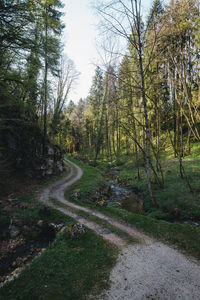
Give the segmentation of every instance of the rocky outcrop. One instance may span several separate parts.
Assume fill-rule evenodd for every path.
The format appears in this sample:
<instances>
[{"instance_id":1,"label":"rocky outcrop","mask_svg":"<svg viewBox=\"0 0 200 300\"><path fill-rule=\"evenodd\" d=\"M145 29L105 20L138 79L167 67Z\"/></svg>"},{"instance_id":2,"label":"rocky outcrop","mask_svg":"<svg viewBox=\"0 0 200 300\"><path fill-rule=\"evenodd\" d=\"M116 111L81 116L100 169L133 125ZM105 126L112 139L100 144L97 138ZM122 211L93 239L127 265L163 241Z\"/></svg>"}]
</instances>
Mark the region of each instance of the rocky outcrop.
<instances>
[{"instance_id":1,"label":"rocky outcrop","mask_svg":"<svg viewBox=\"0 0 200 300\"><path fill-rule=\"evenodd\" d=\"M41 175L43 176L50 175L58 173L63 172L64 163L63 162L63 155L60 148L57 146L49 143L46 147L46 153L47 153L41 166L40 165L41 172L42 170Z\"/></svg>"},{"instance_id":2,"label":"rocky outcrop","mask_svg":"<svg viewBox=\"0 0 200 300\"><path fill-rule=\"evenodd\" d=\"M39 176L37 177L55 174L63 171L63 155L62 151L59 146L53 144L47 139L45 148L44 150L43 143L43 135L41 129L38 124L33 122L23 121L19 119L8 120L4 120L4 124L2 126L3 130L1 130L0 146L1 150L0 159L0 175L8 175L14 171L18 171L25 173L25 175L32 177Z\"/></svg>"}]
</instances>

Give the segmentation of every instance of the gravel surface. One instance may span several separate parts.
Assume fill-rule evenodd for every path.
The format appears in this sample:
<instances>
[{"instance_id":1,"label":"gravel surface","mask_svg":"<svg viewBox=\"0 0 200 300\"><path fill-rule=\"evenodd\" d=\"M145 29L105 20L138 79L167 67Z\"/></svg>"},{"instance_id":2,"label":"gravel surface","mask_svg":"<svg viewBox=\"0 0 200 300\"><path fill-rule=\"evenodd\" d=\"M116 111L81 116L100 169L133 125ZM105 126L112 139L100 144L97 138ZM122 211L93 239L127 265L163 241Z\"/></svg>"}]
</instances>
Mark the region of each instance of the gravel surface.
<instances>
[{"instance_id":1,"label":"gravel surface","mask_svg":"<svg viewBox=\"0 0 200 300\"><path fill-rule=\"evenodd\" d=\"M200 300L200 265L198 261L187 257L176 250L168 246L154 240L132 227L117 221L94 210L76 205L64 198L64 193L65 189L76 181L82 177L82 170L74 164L68 161L68 165L71 166L71 172L67 177L45 189L40 198L40 201L48 205L53 206L67 215L72 217L114 244L120 247L122 250L118 258L118 261L110 276L111 285L109 290L101 294L97 300L141 300L145 299L158 300L174 300L178 299L185 300ZM78 210L84 210L85 211L104 220L138 240L141 243L127 246L122 238L93 222L87 220L78 215ZM55 207L49 200L50 196L54 197L61 202L66 204L71 207L78 209L76 214L67 209L60 207ZM91 294L87 299L93 299Z\"/></svg>"},{"instance_id":2,"label":"gravel surface","mask_svg":"<svg viewBox=\"0 0 200 300\"><path fill-rule=\"evenodd\" d=\"M141 244L131 245L123 249L117 263L112 272L110 277L111 283L111 288L97 299L101 300L136 300L149 299L162 300L167 299L174 300L178 299L185 300L200 300L200 265L196 262L186 257L177 251L159 242L155 242L147 245Z\"/></svg>"}]
</instances>

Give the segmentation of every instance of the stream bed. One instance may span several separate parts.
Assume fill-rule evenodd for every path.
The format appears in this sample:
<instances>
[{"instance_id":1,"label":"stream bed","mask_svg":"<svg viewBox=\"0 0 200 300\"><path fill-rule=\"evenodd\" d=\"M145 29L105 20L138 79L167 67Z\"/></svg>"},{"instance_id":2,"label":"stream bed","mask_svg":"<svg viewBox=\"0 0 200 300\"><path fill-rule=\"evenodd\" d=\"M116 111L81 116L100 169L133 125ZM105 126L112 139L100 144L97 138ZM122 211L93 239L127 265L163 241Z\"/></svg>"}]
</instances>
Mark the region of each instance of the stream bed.
<instances>
[{"instance_id":1,"label":"stream bed","mask_svg":"<svg viewBox=\"0 0 200 300\"><path fill-rule=\"evenodd\" d=\"M121 172L117 169L111 169L107 175L107 181L110 187L110 194L107 200L107 204L108 206L112 206L116 204L116 203L122 207L123 208L131 212L140 214L144 215L145 214L143 202L142 195L139 191L133 188L119 185L117 178Z\"/></svg>"},{"instance_id":2,"label":"stream bed","mask_svg":"<svg viewBox=\"0 0 200 300\"><path fill-rule=\"evenodd\" d=\"M5 250L1 252L0 261L0 286L7 280L14 275L18 274L26 265L33 261L33 259L41 253L55 240L56 234L63 225L64 224L57 225L52 223L43 228L40 232L37 239L33 240L25 241L23 238L17 237L17 239L12 240L8 240L6 246L6 241L4 246ZM7 249L12 242L13 246L16 243L16 245L10 251L6 251L6 247Z\"/></svg>"},{"instance_id":3,"label":"stream bed","mask_svg":"<svg viewBox=\"0 0 200 300\"><path fill-rule=\"evenodd\" d=\"M143 215L147 215L144 208L144 203L142 193L138 190L130 187L124 186L119 185L117 178L120 174L120 170L116 169L117 168L112 168L106 176L107 181L110 186L110 194L107 200L107 206L112 206L116 205L116 203L126 210L134 213ZM200 221L188 220L173 220L175 221L166 220L169 222L176 222L181 224L193 226L198 227L200 227Z\"/></svg>"}]
</instances>

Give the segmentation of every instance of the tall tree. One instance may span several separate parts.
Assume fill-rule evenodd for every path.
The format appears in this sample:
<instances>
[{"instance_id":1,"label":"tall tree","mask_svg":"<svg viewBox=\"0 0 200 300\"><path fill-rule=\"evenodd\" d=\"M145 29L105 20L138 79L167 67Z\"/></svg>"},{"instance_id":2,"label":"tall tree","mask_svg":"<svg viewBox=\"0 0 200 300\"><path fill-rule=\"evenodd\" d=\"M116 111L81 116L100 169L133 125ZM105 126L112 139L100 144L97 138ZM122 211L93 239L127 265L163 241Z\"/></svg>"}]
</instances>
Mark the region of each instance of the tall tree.
<instances>
[{"instance_id":1,"label":"tall tree","mask_svg":"<svg viewBox=\"0 0 200 300\"><path fill-rule=\"evenodd\" d=\"M43 138L43 153L45 154L46 150L47 126L47 117L48 95L48 73L50 70L52 74L56 74L57 70L58 61L60 54L60 43L59 39L63 26L61 22L61 13L58 9L62 7L61 0L47 0L41 3L43 23L42 29L43 31L42 42L44 62L44 79L43 88L44 86L43 95L43 133L44 131Z\"/></svg>"},{"instance_id":2,"label":"tall tree","mask_svg":"<svg viewBox=\"0 0 200 300\"><path fill-rule=\"evenodd\" d=\"M119 0L117 1L109 1L109 3L103 1L98 5L97 9L99 13L103 19L104 27L105 28L115 34L122 37L136 49L137 54L138 68L140 76L139 81L138 89L140 92L143 105L143 110L145 125L145 149L146 173L149 192L153 204L156 204L156 201L153 195L151 179L150 163L150 134L149 121L147 101L146 94L146 79L145 77L146 67L148 67L149 63L144 61L144 55L145 47L147 47L147 40L146 31L144 25L142 21L141 10L141 0L131 0L123 1ZM153 43L156 41L152 41Z\"/></svg>"},{"instance_id":3,"label":"tall tree","mask_svg":"<svg viewBox=\"0 0 200 300\"><path fill-rule=\"evenodd\" d=\"M78 78L79 74L76 70L73 61L66 57L62 56L60 60L60 69L58 75L56 79L57 82L53 82L52 93L53 91L53 113L52 120L50 126L50 131L52 135L52 136L56 135L59 124L61 120L61 115L66 107L66 103L68 99L69 95L75 84ZM57 88L55 91L55 86L57 83Z\"/></svg>"}]
</instances>

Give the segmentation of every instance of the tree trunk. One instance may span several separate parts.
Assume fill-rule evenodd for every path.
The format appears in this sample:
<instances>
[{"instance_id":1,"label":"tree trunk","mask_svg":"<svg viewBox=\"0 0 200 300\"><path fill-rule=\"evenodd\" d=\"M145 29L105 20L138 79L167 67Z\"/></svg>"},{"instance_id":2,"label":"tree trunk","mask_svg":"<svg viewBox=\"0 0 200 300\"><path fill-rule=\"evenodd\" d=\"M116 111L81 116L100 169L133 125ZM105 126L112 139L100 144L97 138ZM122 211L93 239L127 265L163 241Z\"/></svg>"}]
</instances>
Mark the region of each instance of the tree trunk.
<instances>
[{"instance_id":1,"label":"tree trunk","mask_svg":"<svg viewBox=\"0 0 200 300\"><path fill-rule=\"evenodd\" d=\"M43 128L43 155L47 154L46 153L46 148L47 130L47 78L48 70L47 53L47 36L48 32L47 21L47 17L46 17L45 28L45 62L44 79L44 106L43 104L44 110ZM47 16L47 6L46 8L46 16Z\"/></svg>"},{"instance_id":2,"label":"tree trunk","mask_svg":"<svg viewBox=\"0 0 200 300\"><path fill-rule=\"evenodd\" d=\"M145 128L145 152L146 168L146 172L148 187L149 192L151 200L153 205L157 205L156 201L153 195L151 179L150 166L150 138L149 123L148 119L147 102L145 92L144 72L143 67L142 48L142 44L141 40L140 31L141 24L140 23L140 17L138 13L137 2L135 5L136 9L137 23L138 46L139 63L141 82L141 87L143 106L144 110Z\"/></svg>"}]
</instances>

